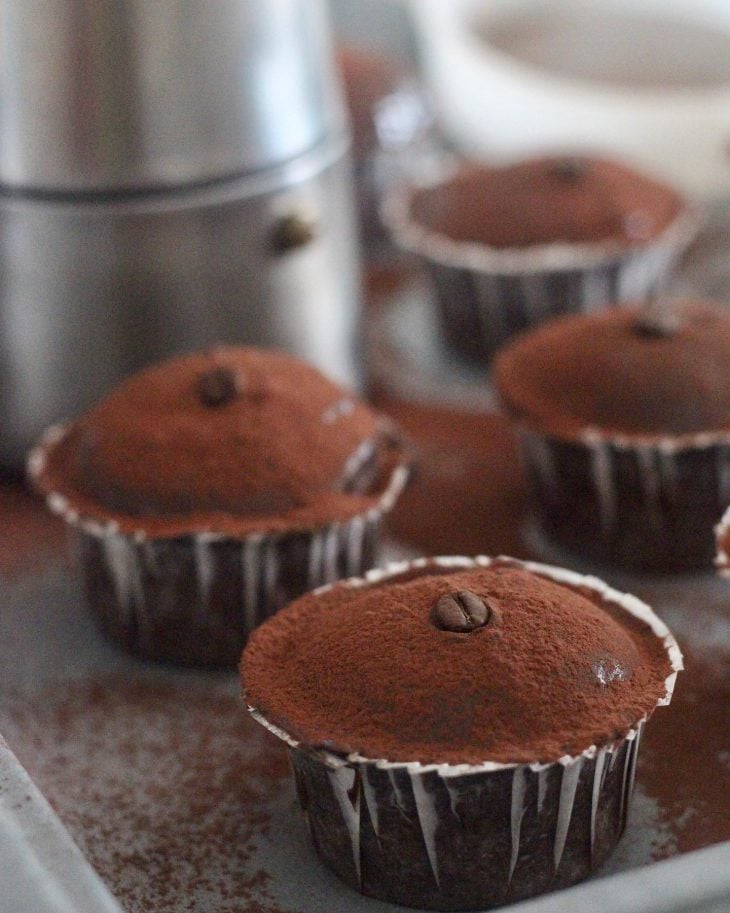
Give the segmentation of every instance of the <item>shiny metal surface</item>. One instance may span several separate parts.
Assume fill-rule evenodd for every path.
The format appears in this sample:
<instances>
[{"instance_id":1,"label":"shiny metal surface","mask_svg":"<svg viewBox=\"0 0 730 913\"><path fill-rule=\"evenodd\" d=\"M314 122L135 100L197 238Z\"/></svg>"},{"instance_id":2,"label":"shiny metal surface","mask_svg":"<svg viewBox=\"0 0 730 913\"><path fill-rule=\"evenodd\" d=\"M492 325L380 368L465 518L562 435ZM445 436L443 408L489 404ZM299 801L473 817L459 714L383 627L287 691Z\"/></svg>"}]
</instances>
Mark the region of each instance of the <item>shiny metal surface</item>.
<instances>
[{"instance_id":1,"label":"shiny metal surface","mask_svg":"<svg viewBox=\"0 0 730 913\"><path fill-rule=\"evenodd\" d=\"M342 103L332 68L327 10L320 0L44 0L4 0L0 5L0 184L33 191L93 191L126 188L170 187L255 171L298 156L344 128Z\"/></svg>"},{"instance_id":2,"label":"shiny metal surface","mask_svg":"<svg viewBox=\"0 0 730 913\"><path fill-rule=\"evenodd\" d=\"M358 305L358 267L349 168L344 142L329 143L280 167L199 190L117 200L77 202L10 197L0 198L0 428L0 464L20 466L26 451L48 424L74 415L101 396L124 375L157 358L221 341L246 342L283 347L306 357L336 379L355 385L353 343Z\"/></svg>"}]
</instances>

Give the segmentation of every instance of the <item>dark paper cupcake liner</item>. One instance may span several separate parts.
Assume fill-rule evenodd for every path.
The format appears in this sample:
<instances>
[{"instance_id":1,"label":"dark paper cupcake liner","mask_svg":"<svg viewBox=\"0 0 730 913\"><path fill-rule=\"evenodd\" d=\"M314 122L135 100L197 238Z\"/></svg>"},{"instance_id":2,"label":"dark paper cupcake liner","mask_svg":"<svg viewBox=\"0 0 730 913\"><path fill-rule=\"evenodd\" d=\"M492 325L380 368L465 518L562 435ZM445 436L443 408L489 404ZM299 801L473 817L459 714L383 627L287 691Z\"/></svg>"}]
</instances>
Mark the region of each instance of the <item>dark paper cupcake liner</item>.
<instances>
[{"instance_id":1,"label":"dark paper cupcake liner","mask_svg":"<svg viewBox=\"0 0 730 913\"><path fill-rule=\"evenodd\" d=\"M523 427L520 432L523 457L529 475L534 515L546 536L575 554L598 562L638 571L678 572L711 567L715 556L714 522L730 500L730 436L697 435L675 440L670 438L648 441L606 437L598 433L587 433L579 440L560 440Z\"/></svg>"},{"instance_id":2,"label":"dark paper cupcake liner","mask_svg":"<svg viewBox=\"0 0 730 913\"><path fill-rule=\"evenodd\" d=\"M431 262L428 266L435 292L437 310L444 339L451 348L474 360L489 360L500 346L517 333L551 318L568 313L588 312L624 301L643 301L658 294L678 253L658 245L606 263L558 272L543 272L521 275L478 273Z\"/></svg>"},{"instance_id":3,"label":"dark paper cupcake liner","mask_svg":"<svg viewBox=\"0 0 730 913\"><path fill-rule=\"evenodd\" d=\"M451 776L444 770L419 771L403 767L384 767L372 762L334 767L307 752L291 748L291 757L298 793L313 844L322 861L344 881L366 895L412 907L441 910L484 909L573 884L605 862L624 829L633 783L642 724L627 738L590 756L540 767L520 766L504 770Z\"/></svg>"},{"instance_id":4,"label":"dark paper cupcake liner","mask_svg":"<svg viewBox=\"0 0 730 913\"><path fill-rule=\"evenodd\" d=\"M257 720L289 745L297 792L317 855L341 879L363 894L407 906L439 910L484 909L565 886L586 877L607 858L625 828L642 730L646 716L608 745L591 746L578 756L566 756L550 764L505 764L486 761L479 765L397 763L354 756L343 757L299 743L253 708L248 708ZM681 654L672 636L648 606L633 597L618 593L598 580L536 563L514 563L567 585L587 587L647 623L663 641L674 670L666 680L666 692L656 706L669 704L677 671L682 668ZM366 581L374 582L423 565L423 560L368 573ZM438 559L446 566L462 567L490 563L487 558L474 559Z\"/></svg>"}]
</instances>

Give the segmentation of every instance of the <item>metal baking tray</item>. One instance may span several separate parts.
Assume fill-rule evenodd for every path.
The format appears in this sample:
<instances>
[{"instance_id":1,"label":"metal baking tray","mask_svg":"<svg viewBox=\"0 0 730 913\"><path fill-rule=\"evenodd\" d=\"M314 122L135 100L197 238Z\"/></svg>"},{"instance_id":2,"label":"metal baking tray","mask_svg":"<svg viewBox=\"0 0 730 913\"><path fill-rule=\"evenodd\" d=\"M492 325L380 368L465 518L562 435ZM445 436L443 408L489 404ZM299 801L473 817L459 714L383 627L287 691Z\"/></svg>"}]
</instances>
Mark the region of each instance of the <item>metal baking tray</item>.
<instances>
[{"instance_id":1,"label":"metal baking tray","mask_svg":"<svg viewBox=\"0 0 730 913\"><path fill-rule=\"evenodd\" d=\"M386 913L397 908L356 895L319 864L300 818L284 747L249 719L240 701L237 675L144 665L104 642L84 609L76 580L63 555L62 528L27 494L0 484L0 731L8 744L0 743L0 913ZM573 888L502 909L514 913L730 913L730 582L711 573L664 579L632 578L590 567L552 550L528 527L525 556L594 573L648 601L670 625L686 653L686 665L670 708L658 710L644 738L628 827L612 857L595 878ZM454 363L437 347L425 289L410 279L401 287L386 280L387 298L371 312L367 356L379 388L396 392L402 399L482 414L494 405L485 375ZM447 413L448 440L412 486L446 479L450 498L462 491L462 510L475 510L478 499L467 483L482 454L470 451L460 460L444 458L465 417ZM512 452L493 440L488 453L501 464L484 511L487 525L501 512L514 527L513 502L497 504ZM696 290L699 277L714 276L720 288L730 287L719 273L700 268L717 252L712 239L693 258L683 280ZM514 531L489 535L489 541L520 542ZM391 546L384 558L413 557L408 548ZM478 484L489 487L489 467L479 472ZM419 520L410 492L411 527ZM493 435L500 423L487 423Z\"/></svg>"},{"instance_id":2,"label":"metal baking tray","mask_svg":"<svg viewBox=\"0 0 730 913\"><path fill-rule=\"evenodd\" d=\"M0 729L14 753L0 746L0 909L5 913L320 913L336 910L367 913L397 909L355 894L319 865L299 817L284 748L249 720L239 700L237 675L149 666L131 659L103 641L83 609L76 582L56 547L41 562L30 561L0 579ZM708 769L707 752L697 751L697 764L677 774L683 790L675 807L664 807L651 782L657 769L640 765L631 819L615 855L597 878L572 889L507 908L512 913L568 913L592 909L606 913L718 913L730 910L730 842L684 853L692 821L702 815L706 826L698 845L730 827L730 789L724 792L724 810L703 804L705 778L730 778L730 719L723 732L713 734L728 750ZM730 654L729 583L708 575L673 581L625 581L656 606L694 654L720 655L718 674L727 674ZM675 697L683 719L702 689L691 689L691 663ZM665 732L653 749L648 740L648 759L670 740L671 708L655 724Z\"/></svg>"}]
</instances>

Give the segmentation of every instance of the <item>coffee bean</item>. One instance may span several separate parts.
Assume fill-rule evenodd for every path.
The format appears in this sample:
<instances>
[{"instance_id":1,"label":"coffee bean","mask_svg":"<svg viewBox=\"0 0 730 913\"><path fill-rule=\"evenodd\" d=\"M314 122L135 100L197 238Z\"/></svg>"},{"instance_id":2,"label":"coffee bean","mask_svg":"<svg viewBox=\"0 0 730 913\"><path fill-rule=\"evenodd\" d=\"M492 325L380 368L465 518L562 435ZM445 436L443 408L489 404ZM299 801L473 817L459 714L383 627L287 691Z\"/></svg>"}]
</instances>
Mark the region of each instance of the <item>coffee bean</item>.
<instances>
[{"instance_id":1,"label":"coffee bean","mask_svg":"<svg viewBox=\"0 0 730 913\"><path fill-rule=\"evenodd\" d=\"M238 391L237 375L229 368L224 366L218 366L207 371L198 378L196 389L198 397L204 406L214 408L230 402L236 395Z\"/></svg>"},{"instance_id":2,"label":"coffee bean","mask_svg":"<svg viewBox=\"0 0 730 913\"><path fill-rule=\"evenodd\" d=\"M316 237L316 226L312 221L295 214L281 217L273 227L270 238L270 244L273 251L278 254L283 254L309 244Z\"/></svg>"},{"instance_id":3,"label":"coffee bean","mask_svg":"<svg viewBox=\"0 0 730 913\"><path fill-rule=\"evenodd\" d=\"M463 590L442 595L438 600L433 608L433 619L436 626L444 630L456 633L468 633L487 624L491 615L491 609L485 601L470 591Z\"/></svg>"},{"instance_id":4,"label":"coffee bean","mask_svg":"<svg viewBox=\"0 0 730 913\"><path fill-rule=\"evenodd\" d=\"M549 173L563 181L571 183L577 182L586 172L588 167L585 160L577 157L567 157L557 160L549 165Z\"/></svg>"}]
</instances>

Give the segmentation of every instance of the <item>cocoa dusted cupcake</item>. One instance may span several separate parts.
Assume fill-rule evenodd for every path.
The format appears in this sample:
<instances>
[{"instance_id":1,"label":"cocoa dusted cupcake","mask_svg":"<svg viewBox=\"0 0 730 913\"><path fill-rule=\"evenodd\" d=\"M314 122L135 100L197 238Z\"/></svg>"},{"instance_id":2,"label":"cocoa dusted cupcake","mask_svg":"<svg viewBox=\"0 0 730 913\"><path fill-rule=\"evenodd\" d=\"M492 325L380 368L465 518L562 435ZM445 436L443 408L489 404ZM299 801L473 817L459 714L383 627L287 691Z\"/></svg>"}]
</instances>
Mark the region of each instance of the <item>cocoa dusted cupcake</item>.
<instances>
[{"instance_id":1,"label":"cocoa dusted cupcake","mask_svg":"<svg viewBox=\"0 0 730 913\"><path fill-rule=\"evenodd\" d=\"M236 665L249 630L292 598L323 583L356 574L373 565L380 520L398 496L407 476L403 449L384 418L296 357L273 351L228 347L178 357L147 369L129 379L76 422L50 430L29 460L30 475L52 510L62 515L76 531L87 598L109 637L143 657L189 663Z\"/></svg>"},{"instance_id":2,"label":"cocoa dusted cupcake","mask_svg":"<svg viewBox=\"0 0 730 913\"><path fill-rule=\"evenodd\" d=\"M676 190L619 162L589 157L550 155L496 168L462 161L429 186L402 188L387 199L383 214L397 244L418 255L432 276L444 338L453 349L478 360L490 359L495 349L513 334L558 314L593 310L625 300L644 300L658 291L674 263L698 231L699 217Z\"/></svg>"},{"instance_id":3,"label":"cocoa dusted cupcake","mask_svg":"<svg viewBox=\"0 0 730 913\"><path fill-rule=\"evenodd\" d=\"M673 302L665 311L630 308L561 318L514 339L495 359L492 376L503 404L519 425L538 521L550 538L580 556L630 569L675 572L711 566L715 552L712 526L730 500L730 310L709 302L688 300Z\"/></svg>"},{"instance_id":4,"label":"cocoa dusted cupcake","mask_svg":"<svg viewBox=\"0 0 730 913\"><path fill-rule=\"evenodd\" d=\"M289 744L298 792L316 850L327 866L362 893L408 906L441 910L482 909L573 884L605 861L624 829L642 727L657 706L668 704L682 657L672 635L647 605L594 579L542 565L483 558L421 559L318 590L294 602L252 634L242 659L244 697L256 719Z\"/></svg>"}]
</instances>

